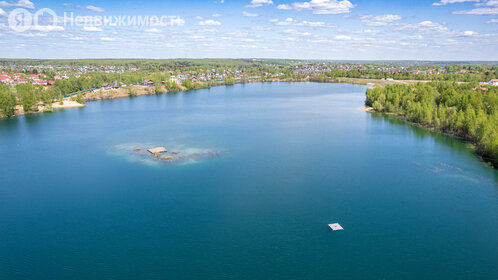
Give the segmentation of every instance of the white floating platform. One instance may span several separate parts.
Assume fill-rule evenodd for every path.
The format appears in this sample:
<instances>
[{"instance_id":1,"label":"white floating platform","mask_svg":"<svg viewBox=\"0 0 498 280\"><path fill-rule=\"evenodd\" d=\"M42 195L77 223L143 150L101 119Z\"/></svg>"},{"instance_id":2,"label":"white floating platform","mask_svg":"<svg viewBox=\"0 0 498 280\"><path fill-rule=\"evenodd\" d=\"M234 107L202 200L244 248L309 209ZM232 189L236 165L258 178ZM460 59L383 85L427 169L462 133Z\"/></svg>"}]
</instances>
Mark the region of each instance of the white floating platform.
<instances>
[{"instance_id":1,"label":"white floating platform","mask_svg":"<svg viewBox=\"0 0 498 280\"><path fill-rule=\"evenodd\" d=\"M328 225L333 231L344 230L342 226L338 223L334 223L332 224L328 224Z\"/></svg>"}]
</instances>

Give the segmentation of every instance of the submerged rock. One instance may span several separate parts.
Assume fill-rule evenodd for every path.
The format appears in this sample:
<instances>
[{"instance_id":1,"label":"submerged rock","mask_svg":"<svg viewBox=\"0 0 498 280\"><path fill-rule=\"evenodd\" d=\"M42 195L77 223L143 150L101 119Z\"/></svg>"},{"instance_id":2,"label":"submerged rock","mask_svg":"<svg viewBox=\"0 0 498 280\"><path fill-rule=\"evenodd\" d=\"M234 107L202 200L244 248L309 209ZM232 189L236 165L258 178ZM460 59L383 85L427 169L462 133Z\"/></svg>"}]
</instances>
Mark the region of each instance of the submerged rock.
<instances>
[{"instance_id":1,"label":"submerged rock","mask_svg":"<svg viewBox=\"0 0 498 280\"><path fill-rule=\"evenodd\" d=\"M160 158L164 161L173 161L174 159L174 157L172 156L163 156Z\"/></svg>"}]
</instances>

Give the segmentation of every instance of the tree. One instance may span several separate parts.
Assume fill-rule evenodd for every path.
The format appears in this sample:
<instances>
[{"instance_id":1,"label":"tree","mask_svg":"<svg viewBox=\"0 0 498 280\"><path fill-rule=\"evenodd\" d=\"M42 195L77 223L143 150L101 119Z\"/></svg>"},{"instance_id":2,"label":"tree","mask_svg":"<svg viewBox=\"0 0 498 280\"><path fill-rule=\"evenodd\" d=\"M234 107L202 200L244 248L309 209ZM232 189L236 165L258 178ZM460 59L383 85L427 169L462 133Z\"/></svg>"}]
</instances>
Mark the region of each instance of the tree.
<instances>
[{"instance_id":1,"label":"tree","mask_svg":"<svg viewBox=\"0 0 498 280\"><path fill-rule=\"evenodd\" d=\"M133 97L137 96L135 89L132 87L130 86L126 89L128 89L128 92L131 97Z\"/></svg>"},{"instance_id":2,"label":"tree","mask_svg":"<svg viewBox=\"0 0 498 280\"><path fill-rule=\"evenodd\" d=\"M15 96L7 85L1 84L0 85L0 116L5 116L7 117L15 115L15 108L17 104L16 98Z\"/></svg>"},{"instance_id":3,"label":"tree","mask_svg":"<svg viewBox=\"0 0 498 280\"><path fill-rule=\"evenodd\" d=\"M77 102L81 104L85 104L86 102L84 98L83 99L83 95L79 90L77 94L75 101L76 99L76 103Z\"/></svg>"},{"instance_id":4,"label":"tree","mask_svg":"<svg viewBox=\"0 0 498 280\"><path fill-rule=\"evenodd\" d=\"M163 90L160 83L156 83L155 86L155 93L159 93L163 92Z\"/></svg>"},{"instance_id":5,"label":"tree","mask_svg":"<svg viewBox=\"0 0 498 280\"><path fill-rule=\"evenodd\" d=\"M38 109L37 102L38 104L38 99L34 92L34 88L33 85L29 84L19 84L16 86L16 90L20 98L21 104L23 108L24 112L28 113L37 111Z\"/></svg>"}]
</instances>

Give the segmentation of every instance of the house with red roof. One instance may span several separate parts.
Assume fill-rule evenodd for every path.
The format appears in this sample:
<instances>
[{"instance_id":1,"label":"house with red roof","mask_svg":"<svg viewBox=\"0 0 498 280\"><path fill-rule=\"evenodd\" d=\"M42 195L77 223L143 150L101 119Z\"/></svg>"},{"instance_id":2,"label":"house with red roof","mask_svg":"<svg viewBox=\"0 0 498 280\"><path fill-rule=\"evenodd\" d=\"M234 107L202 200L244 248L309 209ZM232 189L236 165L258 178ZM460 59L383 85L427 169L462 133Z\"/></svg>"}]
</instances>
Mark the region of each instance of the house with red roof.
<instances>
[{"instance_id":1,"label":"house with red roof","mask_svg":"<svg viewBox=\"0 0 498 280\"><path fill-rule=\"evenodd\" d=\"M40 85L45 86L47 85L47 81L39 79L36 79L35 81L34 79L32 84L35 85Z\"/></svg>"},{"instance_id":2,"label":"house with red roof","mask_svg":"<svg viewBox=\"0 0 498 280\"><path fill-rule=\"evenodd\" d=\"M0 75L0 83L2 83L9 84L13 82L13 81L10 76L6 75L2 75L1 77Z\"/></svg>"}]
</instances>

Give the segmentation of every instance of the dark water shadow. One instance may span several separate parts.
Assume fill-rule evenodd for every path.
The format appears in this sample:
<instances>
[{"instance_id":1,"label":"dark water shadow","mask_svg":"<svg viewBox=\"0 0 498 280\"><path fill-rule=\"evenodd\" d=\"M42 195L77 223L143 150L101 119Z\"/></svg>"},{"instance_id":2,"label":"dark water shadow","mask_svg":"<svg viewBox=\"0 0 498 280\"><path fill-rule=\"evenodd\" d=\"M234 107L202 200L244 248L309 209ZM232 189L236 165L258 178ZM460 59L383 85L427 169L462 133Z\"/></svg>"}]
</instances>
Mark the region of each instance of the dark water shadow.
<instances>
[{"instance_id":1,"label":"dark water shadow","mask_svg":"<svg viewBox=\"0 0 498 280\"><path fill-rule=\"evenodd\" d=\"M12 127L17 126L21 123L21 121L20 117L16 117L11 117L3 119L0 119L0 136L2 131L8 131L12 129Z\"/></svg>"},{"instance_id":2,"label":"dark water shadow","mask_svg":"<svg viewBox=\"0 0 498 280\"><path fill-rule=\"evenodd\" d=\"M371 119L377 122L384 122L397 127L401 127L412 132L413 136L419 139L425 139L429 138L434 140L438 144L450 147L453 151L478 162L485 170L487 174L489 174L493 177L495 185L498 187L498 171L493 167L491 163L487 162L480 156L476 152L473 145L464 139L438 132L432 131L426 128L410 123L402 118L397 116L378 113L370 113ZM446 164L448 163L439 162L437 166L429 168L431 172L436 172L442 168L447 169L451 169L455 172L465 173L465 171L457 167Z\"/></svg>"}]
</instances>

